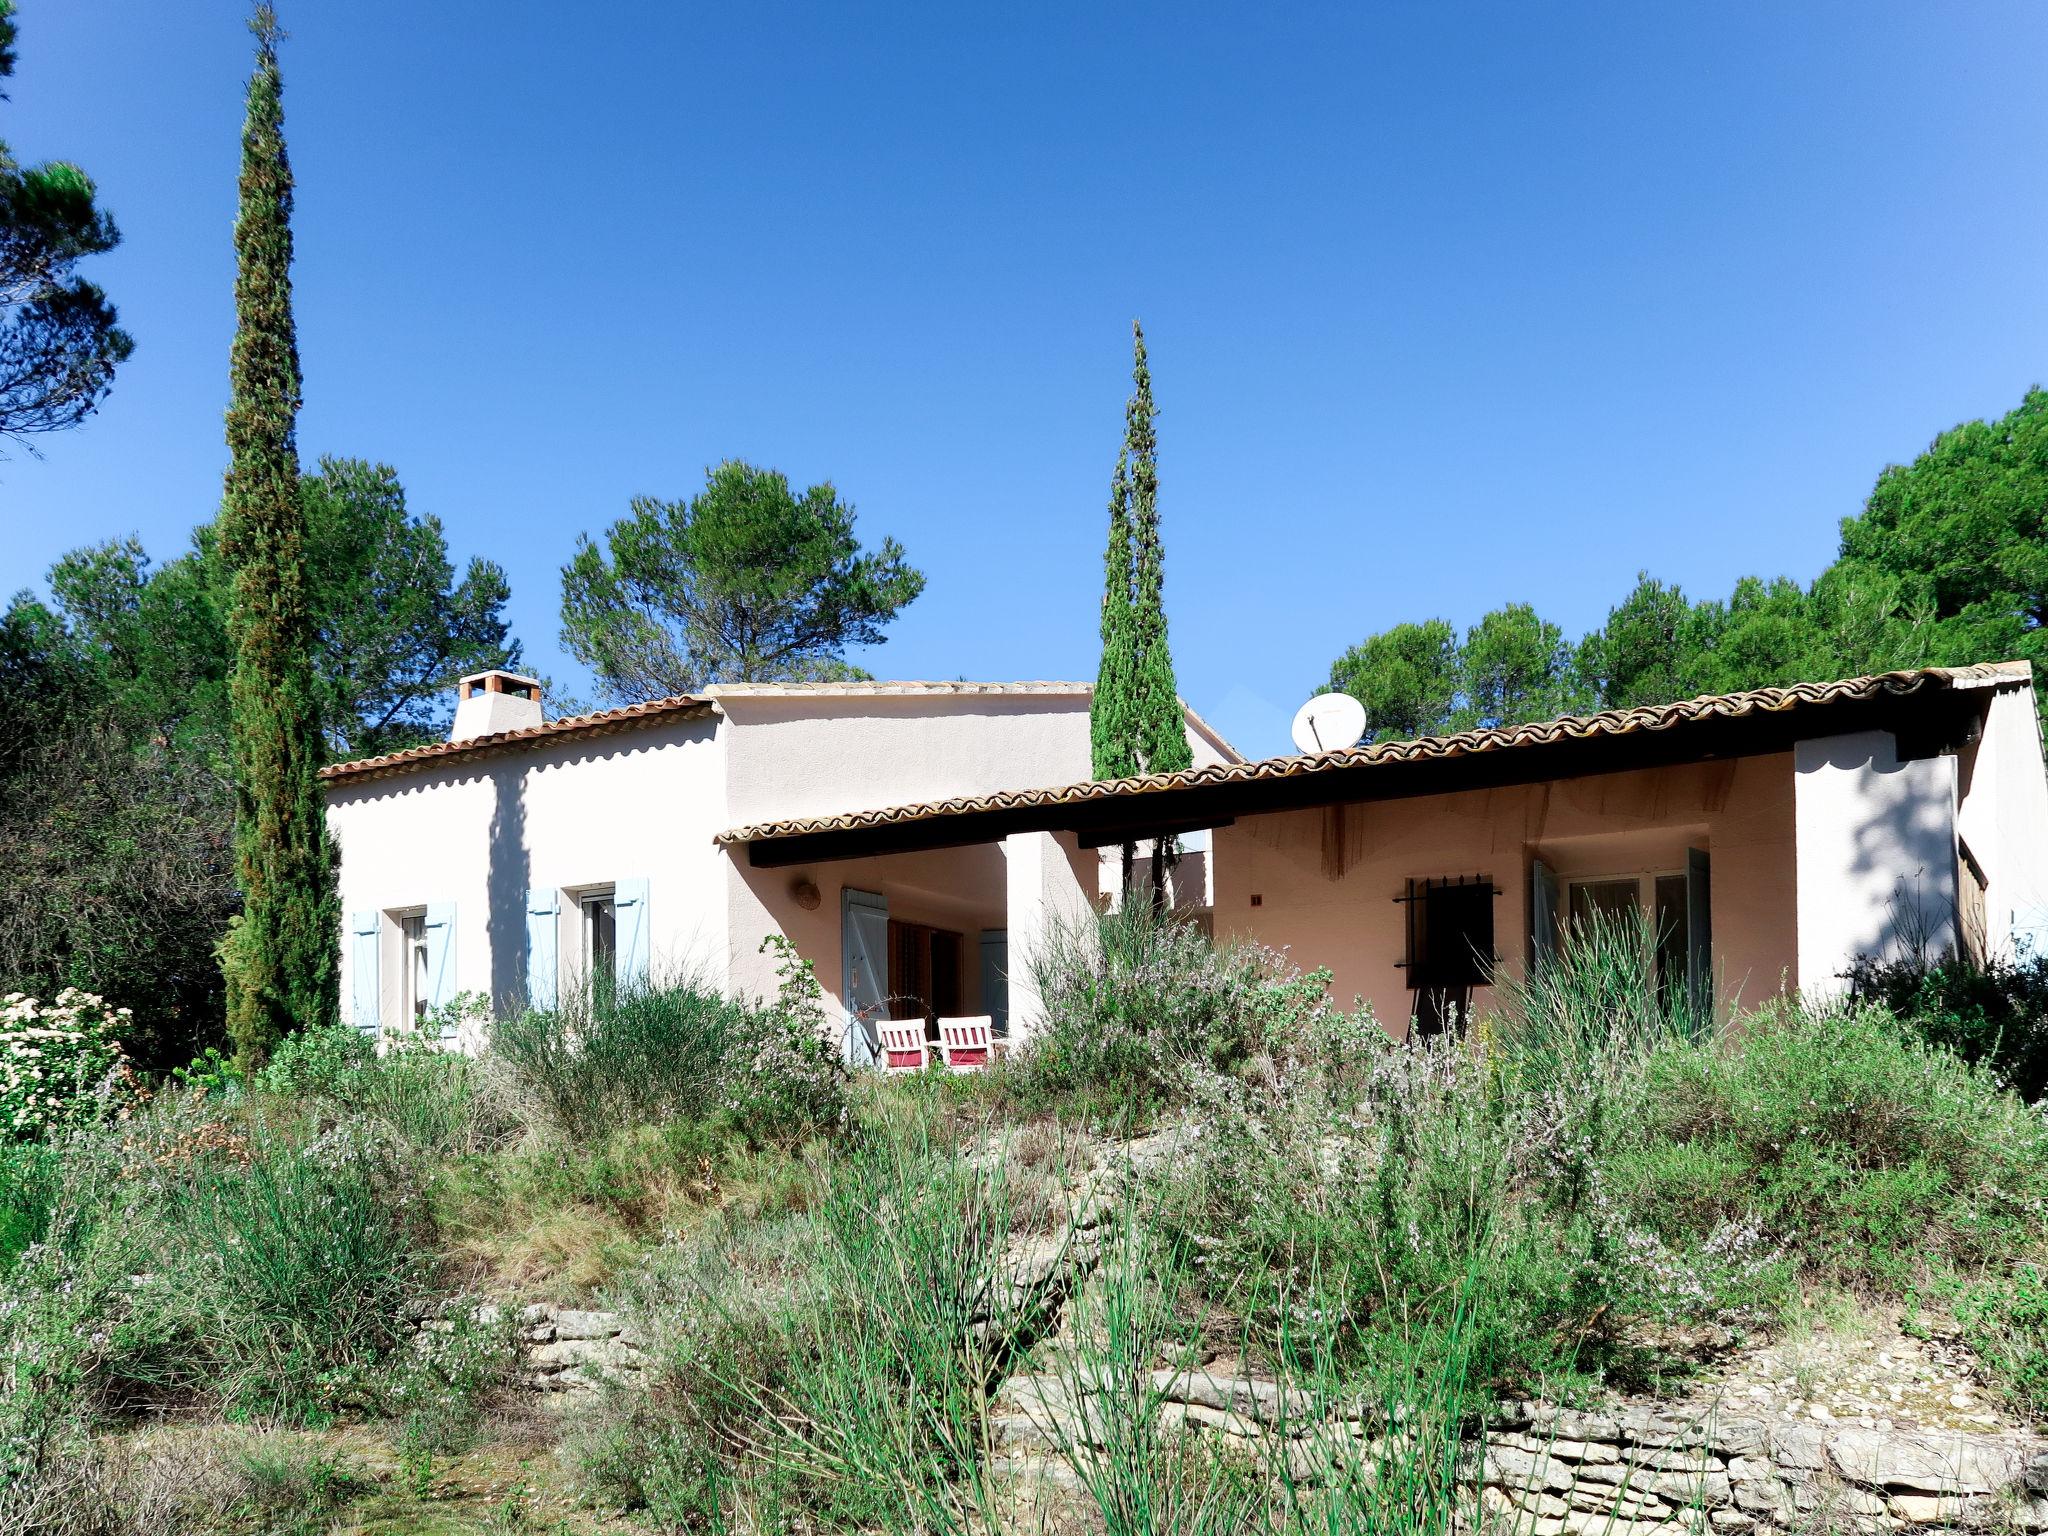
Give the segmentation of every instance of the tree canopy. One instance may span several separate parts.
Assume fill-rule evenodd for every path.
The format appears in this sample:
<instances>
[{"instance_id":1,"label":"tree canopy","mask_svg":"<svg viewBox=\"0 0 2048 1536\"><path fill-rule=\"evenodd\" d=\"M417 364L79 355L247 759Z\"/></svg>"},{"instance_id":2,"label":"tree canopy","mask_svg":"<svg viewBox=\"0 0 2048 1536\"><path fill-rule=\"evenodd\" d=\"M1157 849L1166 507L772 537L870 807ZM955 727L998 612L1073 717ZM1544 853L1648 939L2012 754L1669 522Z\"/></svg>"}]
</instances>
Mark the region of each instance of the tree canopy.
<instances>
[{"instance_id":1,"label":"tree canopy","mask_svg":"<svg viewBox=\"0 0 2048 1536\"><path fill-rule=\"evenodd\" d=\"M893 537L864 549L855 534L855 510L826 482L796 494L783 473L728 460L708 471L705 489L687 502L636 498L627 517L611 525L601 546L584 536L562 574L562 643L592 671L604 695L623 704L687 693L713 682L810 680L860 675L844 658L848 647L883 643L885 626L923 590L925 580Z\"/></svg>"},{"instance_id":2,"label":"tree canopy","mask_svg":"<svg viewBox=\"0 0 2048 1536\"><path fill-rule=\"evenodd\" d=\"M1788 577L1743 577L1726 599L1695 600L1645 571L1599 627L1571 647L1526 604L1512 604L1487 615L1461 639L1446 620L1398 623L1350 648L1332 664L1329 684L1361 699L1375 740L1523 721L1589 708L1614 708L1926 665L2026 658L2048 677L2048 421L2048 393L2036 386L2006 417L1951 428L1910 464L1885 468L1860 513L1843 520L1838 558L1807 587Z\"/></svg>"},{"instance_id":3,"label":"tree canopy","mask_svg":"<svg viewBox=\"0 0 2048 1536\"><path fill-rule=\"evenodd\" d=\"M93 412L111 387L115 369L133 353L133 339L119 326L116 309L98 286L74 273L79 261L113 250L121 238L112 217L98 204L94 181L77 165L59 161L25 166L0 142L0 317L0 435L26 445L37 435L76 426ZM14 0L0 0L0 80L14 73L18 26Z\"/></svg>"},{"instance_id":4,"label":"tree canopy","mask_svg":"<svg viewBox=\"0 0 2048 1536\"><path fill-rule=\"evenodd\" d=\"M314 638L313 678L330 761L383 753L445 736L455 680L470 672L522 664L503 612L511 591L501 566L472 558L458 582L439 518L411 512L395 470L363 459L327 458L298 484L305 518L304 585ZM62 556L48 573L52 605L35 626L62 628L103 684L107 706L132 726L217 756L225 747L231 647L226 622L231 574L221 556L215 524L196 529L190 552L159 567L132 537L83 548ZM21 626L31 625L29 610L43 607L25 595L14 600Z\"/></svg>"}]
</instances>

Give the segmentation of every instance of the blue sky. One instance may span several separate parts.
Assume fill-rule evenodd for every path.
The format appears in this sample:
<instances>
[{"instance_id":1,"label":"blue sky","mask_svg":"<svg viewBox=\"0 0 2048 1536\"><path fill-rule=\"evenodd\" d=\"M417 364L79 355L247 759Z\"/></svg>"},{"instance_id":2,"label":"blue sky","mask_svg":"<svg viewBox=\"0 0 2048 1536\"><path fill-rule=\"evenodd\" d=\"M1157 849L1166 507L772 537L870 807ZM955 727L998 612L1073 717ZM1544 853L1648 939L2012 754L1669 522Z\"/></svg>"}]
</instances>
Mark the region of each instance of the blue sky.
<instances>
[{"instance_id":1,"label":"blue sky","mask_svg":"<svg viewBox=\"0 0 2048 1536\"><path fill-rule=\"evenodd\" d=\"M299 180L297 298L307 393L300 448L389 461L461 557L486 552L506 565L531 664L582 690L556 639L559 565L636 494L688 495L714 460L736 455L839 485L870 536L898 536L931 581L866 665L882 676L1092 677L1105 498L1128 386L1128 322L1145 320L1159 401L1170 620L1183 692L1251 753L1285 750L1287 718L1344 646L1402 617L1472 621L1499 602L1527 598L1573 633L1597 623L1642 567L1712 595L1746 572L1814 576L1877 473L1956 421L2004 411L2048 371L2047 5L1860 3L1010 7L285 0L288 132ZM222 468L237 132L249 49L239 0L22 0L21 61L0 131L22 158L73 158L97 178L127 243L92 265L139 344L94 422L0 467L0 590L33 585L64 548L133 532L165 557L215 508Z\"/></svg>"}]
</instances>

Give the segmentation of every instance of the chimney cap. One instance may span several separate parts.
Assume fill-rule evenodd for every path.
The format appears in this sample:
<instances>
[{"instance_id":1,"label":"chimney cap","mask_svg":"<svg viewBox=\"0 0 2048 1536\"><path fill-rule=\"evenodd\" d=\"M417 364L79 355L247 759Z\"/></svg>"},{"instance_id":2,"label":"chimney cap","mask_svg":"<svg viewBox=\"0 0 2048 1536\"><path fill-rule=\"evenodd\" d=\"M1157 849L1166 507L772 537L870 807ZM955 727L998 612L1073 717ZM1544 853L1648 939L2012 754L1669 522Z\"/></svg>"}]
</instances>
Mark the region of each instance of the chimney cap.
<instances>
[{"instance_id":1,"label":"chimney cap","mask_svg":"<svg viewBox=\"0 0 2048 1536\"><path fill-rule=\"evenodd\" d=\"M458 697L465 699L478 692L495 693L506 693L539 699L542 691L541 681L537 678L503 669L488 669L461 677L458 684Z\"/></svg>"}]
</instances>

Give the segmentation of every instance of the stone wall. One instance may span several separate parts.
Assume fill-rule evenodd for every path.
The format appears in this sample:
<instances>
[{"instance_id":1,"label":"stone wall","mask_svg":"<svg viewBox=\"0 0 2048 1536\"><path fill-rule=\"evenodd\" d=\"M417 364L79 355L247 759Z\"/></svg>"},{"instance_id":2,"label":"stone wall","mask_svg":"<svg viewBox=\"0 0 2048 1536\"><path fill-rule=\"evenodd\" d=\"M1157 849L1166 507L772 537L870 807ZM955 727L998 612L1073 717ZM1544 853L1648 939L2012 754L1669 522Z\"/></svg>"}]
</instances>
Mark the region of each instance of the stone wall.
<instances>
[{"instance_id":1,"label":"stone wall","mask_svg":"<svg viewBox=\"0 0 2048 1536\"><path fill-rule=\"evenodd\" d=\"M2048 1530L2048 1446L2031 1438L1977 1434L1914 1433L1728 1417L1686 1422L1640 1406L1605 1415L1524 1403L1506 1411L1487 1437L1481 1457L1484 1505L1530 1536L1598 1533L1603 1536L1661 1536L1704 1527L1731 1533L1800 1529L1824 1524L1875 1533L1923 1526Z\"/></svg>"},{"instance_id":2,"label":"stone wall","mask_svg":"<svg viewBox=\"0 0 2048 1536\"><path fill-rule=\"evenodd\" d=\"M594 1391L605 1380L630 1380L645 1368L644 1342L620 1313L537 1302L511 1311L493 1302L476 1303L450 1302L415 1320L423 1348L434 1334L453 1334L463 1321L478 1329L509 1329L515 1354L513 1384L531 1391L554 1394Z\"/></svg>"}]
</instances>

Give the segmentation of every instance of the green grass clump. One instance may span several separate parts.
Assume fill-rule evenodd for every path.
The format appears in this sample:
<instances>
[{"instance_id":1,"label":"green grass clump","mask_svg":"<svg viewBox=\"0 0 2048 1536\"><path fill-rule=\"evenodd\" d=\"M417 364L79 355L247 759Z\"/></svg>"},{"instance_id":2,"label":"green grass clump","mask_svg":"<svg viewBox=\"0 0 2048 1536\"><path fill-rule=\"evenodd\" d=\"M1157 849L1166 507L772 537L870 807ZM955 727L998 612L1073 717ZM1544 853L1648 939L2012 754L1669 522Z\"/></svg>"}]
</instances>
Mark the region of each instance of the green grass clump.
<instances>
[{"instance_id":1,"label":"green grass clump","mask_svg":"<svg viewBox=\"0 0 2048 1536\"><path fill-rule=\"evenodd\" d=\"M590 1144L621 1126L723 1119L758 1138L802 1137L836 1121L844 1110L845 1071L826 1039L821 991L807 964L796 960L785 941L779 950L783 984L776 999L761 1003L731 999L688 978L656 986L623 990L573 989L558 1010L534 1010L496 1024L492 1047L520 1087L571 1140Z\"/></svg>"}]
</instances>

